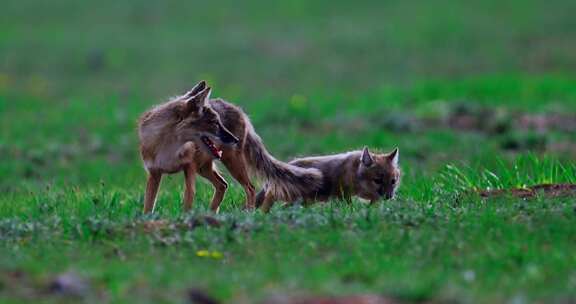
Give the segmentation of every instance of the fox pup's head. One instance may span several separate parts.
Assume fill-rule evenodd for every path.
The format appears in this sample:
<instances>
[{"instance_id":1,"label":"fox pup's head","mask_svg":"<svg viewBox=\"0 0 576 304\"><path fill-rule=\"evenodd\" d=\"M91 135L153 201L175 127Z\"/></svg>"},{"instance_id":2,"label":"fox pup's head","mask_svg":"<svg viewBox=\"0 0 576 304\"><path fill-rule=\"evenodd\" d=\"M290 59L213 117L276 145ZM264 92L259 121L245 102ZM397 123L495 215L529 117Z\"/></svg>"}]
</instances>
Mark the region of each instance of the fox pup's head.
<instances>
[{"instance_id":1,"label":"fox pup's head","mask_svg":"<svg viewBox=\"0 0 576 304\"><path fill-rule=\"evenodd\" d=\"M358 187L358 196L373 202L382 198L387 199L393 198L400 181L400 170L398 166L399 152L397 148L391 152L386 154L371 154L366 146L362 152L357 173Z\"/></svg>"},{"instance_id":2,"label":"fox pup's head","mask_svg":"<svg viewBox=\"0 0 576 304\"><path fill-rule=\"evenodd\" d=\"M222 154L221 146L224 144L235 144L239 142L238 138L234 135L223 125L218 113L211 108L209 104L209 97L211 92L211 88L206 86L206 82L202 81L182 97L185 102L181 115L182 119L177 125L178 135L181 139L195 142L216 158L221 158Z\"/></svg>"}]
</instances>

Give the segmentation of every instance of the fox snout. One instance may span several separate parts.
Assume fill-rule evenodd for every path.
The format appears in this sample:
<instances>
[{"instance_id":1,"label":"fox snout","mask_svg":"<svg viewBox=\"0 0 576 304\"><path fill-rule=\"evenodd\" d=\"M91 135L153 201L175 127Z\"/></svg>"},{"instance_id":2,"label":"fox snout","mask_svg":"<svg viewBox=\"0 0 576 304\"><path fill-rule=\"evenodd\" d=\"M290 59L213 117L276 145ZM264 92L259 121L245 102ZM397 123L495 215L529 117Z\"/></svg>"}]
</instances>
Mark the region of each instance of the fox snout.
<instances>
[{"instance_id":1,"label":"fox snout","mask_svg":"<svg viewBox=\"0 0 576 304\"><path fill-rule=\"evenodd\" d=\"M388 200L393 199L395 195L395 191L393 190L389 191L384 189L380 189L378 192L378 194L386 200Z\"/></svg>"}]
</instances>

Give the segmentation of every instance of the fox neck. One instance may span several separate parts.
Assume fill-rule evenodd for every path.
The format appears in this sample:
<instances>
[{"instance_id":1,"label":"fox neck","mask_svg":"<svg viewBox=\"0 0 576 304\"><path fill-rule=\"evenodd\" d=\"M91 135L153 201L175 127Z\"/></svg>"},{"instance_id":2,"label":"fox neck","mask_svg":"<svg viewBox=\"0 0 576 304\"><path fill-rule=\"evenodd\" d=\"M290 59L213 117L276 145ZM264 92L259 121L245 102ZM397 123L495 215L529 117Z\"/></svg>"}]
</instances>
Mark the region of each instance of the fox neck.
<instances>
[{"instance_id":1,"label":"fox neck","mask_svg":"<svg viewBox=\"0 0 576 304\"><path fill-rule=\"evenodd\" d=\"M360 188L359 183L360 185L360 174L361 158L361 153L354 154L353 170L350 171L354 173L354 175L351 182L352 183L351 187L354 195L358 195L358 189Z\"/></svg>"},{"instance_id":2,"label":"fox neck","mask_svg":"<svg viewBox=\"0 0 576 304\"><path fill-rule=\"evenodd\" d=\"M358 194L359 184L359 178L358 173L360 164L360 154L354 152L346 162L345 166L343 166L343 171L339 179L339 191L341 196L345 198L348 197L353 196Z\"/></svg>"}]
</instances>

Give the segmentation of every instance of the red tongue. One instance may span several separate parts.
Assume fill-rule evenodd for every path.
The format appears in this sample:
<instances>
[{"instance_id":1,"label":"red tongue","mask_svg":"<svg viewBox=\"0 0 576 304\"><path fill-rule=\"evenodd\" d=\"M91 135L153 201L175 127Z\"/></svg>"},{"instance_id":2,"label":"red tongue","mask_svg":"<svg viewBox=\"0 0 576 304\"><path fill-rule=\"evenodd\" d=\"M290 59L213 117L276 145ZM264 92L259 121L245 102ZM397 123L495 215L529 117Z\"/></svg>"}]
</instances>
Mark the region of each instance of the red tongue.
<instances>
[{"instance_id":1,"label":"red tongue","mask_svg":"<svg viewBox=\"0 0 576 304\"><path fill-rule=\"evenodd\" d=\"M204 143L205 143L213 154L213 155L219 159L222 157L222 151L215 146L212 141L211 141L207 138L203 138Z\"/></svg>"},{"instance_id":2,"label":"red tongue","mask_svg":"<svg viewBox=\"0 0 576 304\"><path fill-rule=\"evenodd\" d=\"M219 158L221 158L222 154L222 151L217 148L216 148L211 142L209 146L213 154Z\"/></svg>"},{"instance_id":3,"label":"red tongue","mask_svg":"<svg viewBox=\"0 0 576 304\"><path fill-rule=\"evenodd\" d=\"M222 151L213 146L211 148L214 155L218 157L219 158L223 157L222 156Z\"/></svg>"}]
</instances>

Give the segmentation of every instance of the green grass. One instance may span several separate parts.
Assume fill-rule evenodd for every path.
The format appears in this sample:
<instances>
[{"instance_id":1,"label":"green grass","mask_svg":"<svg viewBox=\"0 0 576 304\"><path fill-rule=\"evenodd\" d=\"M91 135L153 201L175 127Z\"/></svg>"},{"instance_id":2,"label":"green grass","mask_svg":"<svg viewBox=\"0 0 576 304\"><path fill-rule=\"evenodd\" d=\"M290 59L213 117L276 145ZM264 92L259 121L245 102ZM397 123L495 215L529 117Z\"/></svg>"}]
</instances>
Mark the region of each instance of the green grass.
<instances>
[{"instance_id":1,"label":"green grass","mask_svg":"<svg viewBox=\"0 0 576 304\"><path fill-rule=\"evenodd\" d=\"M172 299L192 286L203 286L220 298L248 297L254 299L271 292L318 292L334 294L361 292L380 292L406 299L464 299L499 300L519 294L544 299L571 295L574 285L565 280L574 274L568 265L575 261L571 254L574 249L574 206L571 200L499 201L470 200L457 202L445 196L434 202L417 202L403 196L399 200L372 208L356 205L317 206L307 209L276 210L270 216L244 213L238 210L229 210L219 217L224 225L220 228L197 228L169 227L146 233L141 225L146 219L139 216L140 207L135 198L115 193L73 193L56 195L41 202L28 202L26 208L12 211L22 216L1 221L3 244L11 250L2 257L1 265L7 269L24 269L41 284L47 274L74 269L93 280L94 288L107 290L111 299L139 298L153 302L157 299ZM188 222L198 214L177 215L177 204L164 201L159 217L176 224ZM209 250L223 253L222 260L196 256L197 250Z\"/></svg>"},{"instance_id":2,"label":"green grass","mask_svg":"<svg viewBox=\"0 0 576 304\"><path fill-rule=\"evenodd\" d=\"M77 103L36 112L27 109L42 108L43 102L23 98L24 103L2 103L13 113L18 113L20 123L5 131L3 151L14 160L2 163L4 195L0 196L0 267L6 271L24 271L27 277L14 289L5 277L0 292L6 300L28 299L63 300L30 290L42 290L55 275L72 270L91 280L91 288L84 301L181 301L189 288L203 288L219 299L249 302L279 293L326 294L379 293L410 301L433 300L499 302L518 297L532 300L572 298L575 285L571 268L575 247L574 204L572 198L522 200L511 198L485 200L463 194L463 190L513 187L546 182L576 182L576 168L562 153L503 152L498 144L499 136L479 131L461 131L442 126L424 129L391 131L386 123L377 128L379 113L386 115L387 101L395 111L422 117L437 117L437 96L447 96L447 109L458 103L449 97L483 95L490 80L482 79L461 84L425 84L408 90L392 88L358 97L356 107L340 114L329 108L339 102L320 95L296 107L290 102L277 110L248 104L246 108L269 148L280 156L337 151L368 145L384 151L399 145L404 176L398 199L371 208L356 200L352 205L336 202L306 208L276 209L269 215L241 211L244 193L234 182L217 217L221 227L190 227L190 223L208 212L207 205L211 195L210 185L200 181L194 212L186 215L181 212L182 175L171 176L162 186L156 215L147 217L140 215L145 175L137 156L132 120L144 107L129 104L122 120L93 114L120 111L111 103L96 103L90 108ZM549 95L524 98L511 89L508 94L523 102L506 104L498 94L488 95L478 100L501 100L498 106L521 111L530 100L571 99L570 85ZM549 86L554 80L518 79L509 81L521 85ZM164 220L169 223L149 232L144 224L151 220ZM574 136L553 130L548 137L571 141ZM201 257L197 253L203 249L223 254L221 258ZM415 100L410 112L394 99ZM41 118L43 127L24 135L28 127ZM421 87L435 87L436 93L424 98ZM377 107L368 106L371 100L385 100ZM328 113L317 120L309 116L324 111ZM85 134L65 131L83 127ZM570 103L557 103L570 109Z\"/></svg>"},{"instance_id":3,"label":"green grass","mask_svg":"<svg viewBox=\"0 0 576 304\"><path fill-rule=\"evenodd\" d=\"M0 11L0 303L43 302L184 302L188 289L199 288L227 303L253 303L277 294L341 295L375 293L411 302L423 301L477 303L568 301L575 298L576 207L573 197L521 199L510 197L482 199L470 190L519 187L542 183L576 183L576 132L570 124L576 112L574 37L573 1L444 1L439 2L373 1L358 5L337 1L244 2L241 9L228 2L155 2L79 4L69 0L54 2L36 0L30 3L4 2ZM211 215L207 207L213 191L208 183L200 179L193 212L181 212L182 175L173 175L163 181L155 215L141 215L145 175L138 153L135 125L139 115L150 106L184 90L200 79L208 79L216 96L222 96L243 107L271 152L282 160L304 155L334 153L368 146L384 152L399 146L403 178L397 199L370 207L356 200L351 204L335 201L304 208L274 208L269 215L242 211L244 192L232 179L219 215ZM90 288L81 298L50 294L47 290L54 277L70 271L89 281ZM558 115L566 119L540 130L522 125L522 118ZM220 222L218 227L204 224L207 214ZM468 128L457 120L474 121Z\"/></svg>"}]
</instances>

